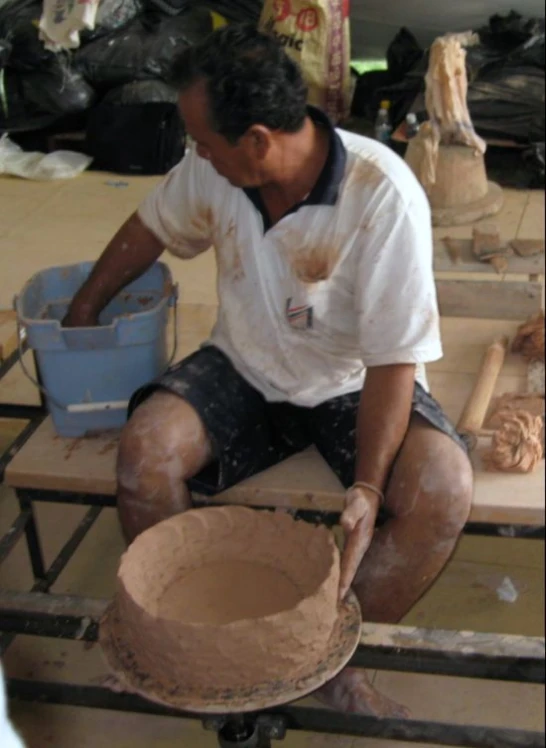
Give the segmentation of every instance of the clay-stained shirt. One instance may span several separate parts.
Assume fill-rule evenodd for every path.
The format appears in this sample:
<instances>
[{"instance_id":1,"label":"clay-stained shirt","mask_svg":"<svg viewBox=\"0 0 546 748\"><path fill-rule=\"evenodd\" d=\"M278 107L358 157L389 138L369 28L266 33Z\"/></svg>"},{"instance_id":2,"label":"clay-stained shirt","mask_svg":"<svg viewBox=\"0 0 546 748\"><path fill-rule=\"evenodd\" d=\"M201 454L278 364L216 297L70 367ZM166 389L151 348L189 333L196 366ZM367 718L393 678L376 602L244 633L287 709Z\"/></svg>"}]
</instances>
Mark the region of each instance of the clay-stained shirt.
<instances>
[{"instance_id":1,"label":"clay-stained shirt","mask_svg":"<svg viewBox=\"0 0 546 748\"><path fill-rule=\"evenodd\" d=\"M285 401L308 408L362 387L367 367L409 363L417 364L417 379L427 388L424 364L442 358L437 301L432 266L432 235L430 209L425 193L406 163L393 152L372 139L331 128L332 143L344 156L329 166L338 182L325 200L304 203L270 228L253 192L234 187L192 149L139 206L140 218L177 258L190 259L213 247L217 257L219 310L217 321L209 341L227 355L241 375L271 402Z\"/></svg>"}]
</instances>

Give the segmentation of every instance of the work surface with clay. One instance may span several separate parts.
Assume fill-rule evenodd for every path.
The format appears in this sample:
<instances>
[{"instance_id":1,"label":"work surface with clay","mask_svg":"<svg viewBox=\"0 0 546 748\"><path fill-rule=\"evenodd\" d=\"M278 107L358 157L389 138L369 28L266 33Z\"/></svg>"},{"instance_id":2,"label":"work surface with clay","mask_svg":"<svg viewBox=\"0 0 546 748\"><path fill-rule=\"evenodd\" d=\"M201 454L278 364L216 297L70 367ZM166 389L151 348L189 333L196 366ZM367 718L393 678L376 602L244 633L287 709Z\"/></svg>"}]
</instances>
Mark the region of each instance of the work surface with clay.
<instances>
[{"instance_id":1,"label":"work surface with clay","mask_svg":"<svg viewBox=\"0 0 546 748\"><path fill-rule=\"evenodd\" d=\"M6 482L15 487L114 495L116 490L115 469L118 435L111 433L85 439L63 439L55 435L51 421L47 419L9 465L6 474ZM457 420L470 393L486 346L501 335L515 336L519 322L479 319L445 318L441 320L444 351L443 359L427 367L430 389L452 420ZM252 505L273 505L320 510L340 510L344 494L341 485L315 450L311 449L266 472L243 483L221 496L219 500ZM528 475L513 475L485 471L482 462L483 449L478 449L472 456L475 468L475 493L470 521L544 525L544 470L540 468ZM182 357L193 351L206 336L215 319L215 308L202 305L185 305L181 308L178 355ZM527 384L527 367L521 356L508 353L494 393L500 396L507 392L525 393Z\"/></svg>"}]
</instances>

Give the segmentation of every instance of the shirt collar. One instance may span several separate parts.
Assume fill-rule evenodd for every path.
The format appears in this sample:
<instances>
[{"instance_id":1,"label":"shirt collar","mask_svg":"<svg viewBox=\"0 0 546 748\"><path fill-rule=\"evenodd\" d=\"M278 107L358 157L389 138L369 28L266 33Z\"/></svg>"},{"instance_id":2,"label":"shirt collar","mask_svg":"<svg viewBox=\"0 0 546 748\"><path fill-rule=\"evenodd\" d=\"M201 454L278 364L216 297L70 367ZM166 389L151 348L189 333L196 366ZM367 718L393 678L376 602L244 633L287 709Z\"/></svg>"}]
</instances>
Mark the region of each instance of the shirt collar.
<instances>
[{"instance_id":1,"label":"shirt collar","mask_svg":"<svg viewBox=\"0 0 546 748\"><path fill-rule=\"evenodd\" d=\"M296 212L299 208L310 205L319 206L319 205L332 206L336 204L338 198L340 185L344 177L347 158L346 149L338 133L327 115L317 108L308 105L308 114L313 121L327 128L329 132L329 150L325 164L314 186L305 200L294 206L287 214ZM254 188L243 188L246 194L263 216L265 229L270 227L269 217L262 202L259 189Z\"/></svg>"},{"instance_id":2,"label":"shirt collar","mask_svg":"<svg viewBox=\"0 0 546 748\"><path fill-rule=\"evenodd\" d=\"M308 106L309 115L314 122L328 128L330 139L328 156L318 179L306 200L301 204L316 205L335 205L339 194L339 188L344 176L347 158L346 148L328 116L317 108Z\"/></svg>"}]
</instances>

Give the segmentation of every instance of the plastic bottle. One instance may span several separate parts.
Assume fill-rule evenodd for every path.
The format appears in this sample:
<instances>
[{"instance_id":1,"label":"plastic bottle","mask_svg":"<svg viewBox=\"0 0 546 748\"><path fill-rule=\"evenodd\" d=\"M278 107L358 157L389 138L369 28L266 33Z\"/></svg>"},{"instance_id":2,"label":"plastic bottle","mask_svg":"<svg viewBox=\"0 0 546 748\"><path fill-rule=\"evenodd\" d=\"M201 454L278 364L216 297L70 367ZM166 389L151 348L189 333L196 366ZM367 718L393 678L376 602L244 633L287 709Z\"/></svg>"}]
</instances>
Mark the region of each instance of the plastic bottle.
<instances>
[{"instance_id":1,"label":"plastic bottle","mask_svg":"<svg viewBox=\"0 0 546 748\"><path fill-rule=\"evenodd\" d=\"M389 115L390 101L382 101L380 107L376 120L374 129L375 133L375 139L387 145L390 140L392 132L392 127L390 123Z\"/></svg>"},{"instance_id":2,"label":"plastic bottle","mask_svg":"<svg viewBox=\"0 0 546 748\"><path fill-rule=\"evenodd\" d=\"M418 134L420 125L415 114L410 112L406 117L406 136L408 140L414 137Z\"/></svg>"}]
</instances>

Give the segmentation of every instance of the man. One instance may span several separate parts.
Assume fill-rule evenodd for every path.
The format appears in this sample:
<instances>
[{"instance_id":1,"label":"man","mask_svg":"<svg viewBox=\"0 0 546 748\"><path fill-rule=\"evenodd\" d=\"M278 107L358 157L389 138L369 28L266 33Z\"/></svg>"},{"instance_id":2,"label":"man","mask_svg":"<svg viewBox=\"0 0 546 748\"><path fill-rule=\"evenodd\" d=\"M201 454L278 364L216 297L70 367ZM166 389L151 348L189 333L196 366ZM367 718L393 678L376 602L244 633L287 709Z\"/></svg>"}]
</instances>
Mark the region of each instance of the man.
<instances>
[{"instance_id":1,"label":"man","mask_svg":"<svg viewBox=\"0 0 546 748\"><path fill-rule=\"evenodd\" d=\"M219 316L207 345L135 395L121 440L118 463L118 511L127 540L159 521L191 506L191 489L212 495L314 443L348 490L342 526L347 536L342 565L341 597L353 586L367 621L398 622L446 565L469 513L473 478L463 443L428 392L423 364L442 357L438 314L432 270L431 222L427 199L406 164L382 144L334 129L322 113L306 107L306 90L299 71L274 40L245 26L224 28L181 56L173 68L182 118L195 145L118 232L98 262L91 277L72 302L66 325L96 325L99 312L122 287L145 271L167 249L186 260L215 246L218 269ZM347 670L320 692L323 699L338 709L383 715L403 715L406 711L375 692L363 672Z\"/></svg>"}]
</instances>

